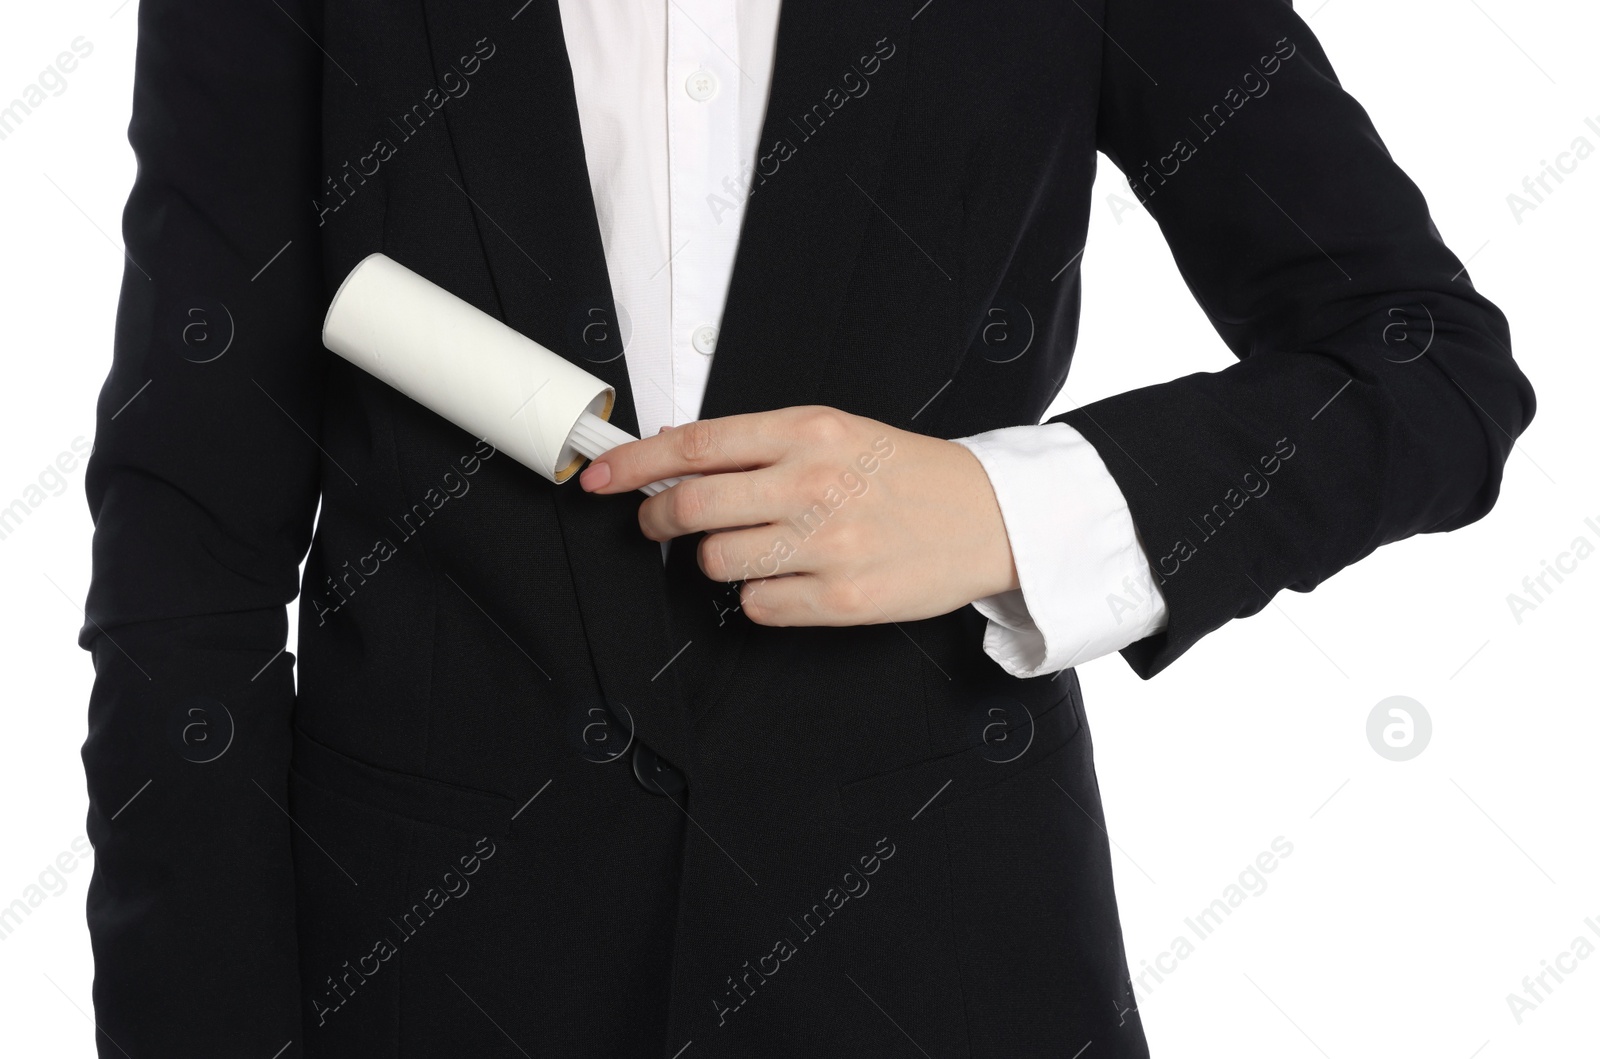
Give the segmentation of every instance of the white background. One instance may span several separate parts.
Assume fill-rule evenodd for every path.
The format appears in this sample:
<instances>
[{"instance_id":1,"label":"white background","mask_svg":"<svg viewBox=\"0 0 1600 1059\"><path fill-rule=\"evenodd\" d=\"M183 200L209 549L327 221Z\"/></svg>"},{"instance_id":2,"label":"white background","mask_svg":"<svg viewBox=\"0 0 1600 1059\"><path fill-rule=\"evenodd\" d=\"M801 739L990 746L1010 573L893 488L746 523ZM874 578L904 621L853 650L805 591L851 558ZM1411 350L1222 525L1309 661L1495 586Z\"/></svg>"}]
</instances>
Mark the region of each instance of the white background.
<instances>
[{"instance_id":1,"label":"white background","mask_svg":"<svg viewBox=\"0 0 1600 1059\"><path fill-rule=\"evenodd\" d=\"M1539 416L1511 456L1498 508L1468 529L1393 544L1305 596L1285 592L1264 613L1216 632L1155 680L1141 683L1116 655L1080 669L1095 733L1130 967L1176 967L1137 989L1156 1056L1559 1058L1600 1052L1600 952L1585 960L1519 1023L1505 999L1583 936L1600 945L1600 843L1593 769L1600 743L1594 658L1600 555L1585 561L1518 623L1506 598L1581 535L1600 546L1600 494L1593 471L1600 154L1582 163L1534 210L1516 218L1506 198L1582 135L1600 151L1600 74L1593 57L1600 12L1572 0L1316 0L1298 5L1397 159L1425 191L1441 233L1512 322L1515 354L1538 392ZM7 352L0 384L0 507L20 497L77 437L93 440L95 397L108 366L121 269L120 214L135 171L127 141L136 4L72 2L12 6L0 44L0 102L17 95L80 36L94 51L0 146L0 202L6 235L0 266L0 322ZM93 669L75 641L89 574L90 534L80 466L0 544L0 658L9 696L0 748L0 905L48 894L0 944L0 1048L6 1055L92 1057L90 952L82 913L91 860L56 878L45 871L84 831L86 799L79 755ZM1109 164L1102 165L1085 265L1085 313L1076 366L1056 410L1232 360L1184 289L1156 227ZM1387 761L1367 743L1367 714L1393 694L1417 699L1433 720L1432 742L1412 761ZM1204 942L1185 926L1281 835L1294 850ZM1162 957L1183 934L1195 945L1188 958Z\"/></svg>"}]
</instances>

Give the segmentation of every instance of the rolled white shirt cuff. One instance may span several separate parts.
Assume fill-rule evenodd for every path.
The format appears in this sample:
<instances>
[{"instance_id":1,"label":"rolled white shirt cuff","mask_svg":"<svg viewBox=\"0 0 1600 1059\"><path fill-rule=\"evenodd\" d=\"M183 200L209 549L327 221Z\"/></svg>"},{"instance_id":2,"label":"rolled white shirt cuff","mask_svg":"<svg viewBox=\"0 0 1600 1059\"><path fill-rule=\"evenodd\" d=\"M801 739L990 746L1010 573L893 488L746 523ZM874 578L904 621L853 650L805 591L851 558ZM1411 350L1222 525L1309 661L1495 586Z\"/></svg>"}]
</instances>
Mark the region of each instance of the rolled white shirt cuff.
<instances>
[{"instance_id":1,"label":"rolled white shirt cuff","mask_svg":"<svg viewBox=\"0 0 1600 1059\"><path fill-rule=\"evenodd\" d=\"M973 606L988 622L983 645L986 653L1012 675L1027 678L1062 670L1121 649L1166 628L1167 611L1122 492L1093 446L1066 422L996 429L956 440L973 452L986 472L998 500L1021 587L974 601Z\"/></svg>"}]
</instances>

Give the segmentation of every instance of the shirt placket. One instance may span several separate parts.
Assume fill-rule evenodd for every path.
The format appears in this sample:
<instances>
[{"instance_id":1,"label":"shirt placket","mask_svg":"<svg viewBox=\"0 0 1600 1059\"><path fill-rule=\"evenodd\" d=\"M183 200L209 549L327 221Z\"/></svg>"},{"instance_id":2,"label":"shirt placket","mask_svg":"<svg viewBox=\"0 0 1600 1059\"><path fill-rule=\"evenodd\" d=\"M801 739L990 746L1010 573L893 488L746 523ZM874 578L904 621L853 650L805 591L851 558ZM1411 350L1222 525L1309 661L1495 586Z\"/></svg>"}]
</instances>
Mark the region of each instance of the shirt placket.
<instances>
[{"instance_id":1,"label":"shirt placket","mask_svg":"<svg viewBox=\"0 0 1600 1059\"><path fill-rule=\"evenodd\" d=\"M740 177L740 71L738 65L737 3L732 0L670 0L667 12L667 98L670 256L670 340L672 423L678 425L696 418L713 360L742 218L743 195L729 211L725 181Z\"/></svg>"}]
</instances>

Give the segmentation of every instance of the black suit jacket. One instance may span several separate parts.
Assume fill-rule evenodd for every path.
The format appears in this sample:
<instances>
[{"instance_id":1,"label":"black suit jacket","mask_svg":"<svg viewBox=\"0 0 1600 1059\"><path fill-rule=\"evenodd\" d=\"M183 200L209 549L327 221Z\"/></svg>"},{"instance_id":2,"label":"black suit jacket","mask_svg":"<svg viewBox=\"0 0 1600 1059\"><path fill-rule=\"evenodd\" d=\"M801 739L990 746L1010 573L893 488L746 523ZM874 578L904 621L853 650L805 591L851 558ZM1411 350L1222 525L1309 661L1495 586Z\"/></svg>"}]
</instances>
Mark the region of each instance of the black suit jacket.
<instances>
[{"instance_id":1,"label":"black suit jacket","mask_svg":"<svg viewBox=\"0 0 1600 1059\"><path fill-rule=\"evenodd\" d=\"M125 215L127 273L86 488L97 528L83 642L97 667L84 755L96 865L88 905L103 1056L1049 1056L1146 1054L1116 917L1111 865L1076 674L1013 680L985 656L972 608L916 623L837 629L756 627L738 612L736 592L662 561L635 523L640 495L602 497L554 486L324 351L318 329L335 284L367 253L383 251L612 383L619 425L636 428L555 0L297 0L229 5L143 0L130 138L140 163ZM1226 620L1255 613L1280 589L1307 590L1384 542L1473 522L1493 505L1507 452L1535 408L1499 311L1479 294L1306 26L1282 0L1089 0L1072 4L790 0L782 10L770 107L702 417L818 402L940 437L1038 421L1069 371L1097 150L1117 163L1160 224L1185 279L1240 363L1112 397L1061 415L1094 443L1125 493L1170 609L1169 628L1123 652L1149 678ZM1031 320L1027 353L995 355L994 312ZM298 687L283 608L300 594ZM676 769L635 777L641 746Z\"/></svg>"}]
</instances>

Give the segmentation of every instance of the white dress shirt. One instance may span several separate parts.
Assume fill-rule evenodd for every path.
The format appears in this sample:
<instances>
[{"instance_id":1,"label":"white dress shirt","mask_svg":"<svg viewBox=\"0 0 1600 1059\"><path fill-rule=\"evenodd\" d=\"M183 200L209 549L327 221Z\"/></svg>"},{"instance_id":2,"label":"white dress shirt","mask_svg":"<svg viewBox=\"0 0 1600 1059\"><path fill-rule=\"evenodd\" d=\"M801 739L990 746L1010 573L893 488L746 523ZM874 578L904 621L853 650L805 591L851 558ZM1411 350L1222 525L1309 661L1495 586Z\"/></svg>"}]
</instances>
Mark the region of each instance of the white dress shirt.
<instances>
[{"instance_id":1,"label":"white dress shirt","mask_svg":"<svg viewBox=\"0 0 1600 1059\"><path fill-rule=\"evenodd\" d=\"M559 0L563 31L572 71L587 165L641 433L645 436L696 419L713 358L771 83L780 0ZM1021 588L973 602L988 622L983 648L1005 670L1022 678L1053 672L1105 655L1166 627L1166 611L1122 494L1092 445L1067 423L1007 427L958 440L977 456L995 489Z\"/></svg>"}]
</instances>

